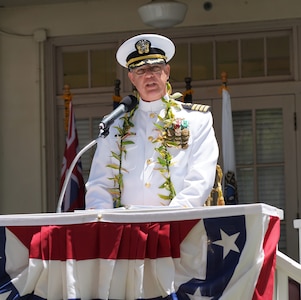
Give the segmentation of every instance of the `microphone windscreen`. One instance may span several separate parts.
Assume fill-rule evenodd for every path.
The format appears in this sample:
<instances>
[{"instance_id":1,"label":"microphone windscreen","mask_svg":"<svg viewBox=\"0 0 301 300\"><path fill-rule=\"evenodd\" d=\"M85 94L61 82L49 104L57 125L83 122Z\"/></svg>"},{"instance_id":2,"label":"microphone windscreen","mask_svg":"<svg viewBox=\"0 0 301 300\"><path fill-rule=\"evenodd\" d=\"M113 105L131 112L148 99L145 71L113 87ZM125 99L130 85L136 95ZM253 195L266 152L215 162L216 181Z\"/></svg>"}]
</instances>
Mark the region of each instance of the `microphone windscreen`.
<instances>
[{"instance_id":1,"label":"microphone windscreen","mask_svg":"<svg viewBox=\"0 0 301 300\"><path fill-rule=\"evenodd\" d=\"M124 104L125 108L126 108L126 112L128 112L134 109L136 106L138 102L137 98L136 97L132 95L129 95L125 97L121 100L120 104Z\"/></svg>"}]
</instances>

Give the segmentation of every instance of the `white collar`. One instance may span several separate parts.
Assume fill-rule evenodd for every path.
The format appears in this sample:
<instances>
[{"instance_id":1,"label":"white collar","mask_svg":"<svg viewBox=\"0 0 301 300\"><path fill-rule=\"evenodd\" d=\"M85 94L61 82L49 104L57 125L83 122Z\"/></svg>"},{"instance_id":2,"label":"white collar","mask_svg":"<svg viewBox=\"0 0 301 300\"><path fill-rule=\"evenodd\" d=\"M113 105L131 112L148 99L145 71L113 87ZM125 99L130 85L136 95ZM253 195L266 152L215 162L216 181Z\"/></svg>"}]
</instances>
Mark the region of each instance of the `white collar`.
<instances>
[{"instance_id":1,"label":"white collar","mask_svg":"<svg viewBox=\"0 0 301 300\"><path fill-rule=\"evenodd\" d=\"M139 104L139 109L145 112L158 112L166 107L165 106L165 105L161 99L153 101L148 102L143 100L140 97ZM168 99L168 95L165 95L164 98L167 99Z\"/></svg>"}]
</instances>

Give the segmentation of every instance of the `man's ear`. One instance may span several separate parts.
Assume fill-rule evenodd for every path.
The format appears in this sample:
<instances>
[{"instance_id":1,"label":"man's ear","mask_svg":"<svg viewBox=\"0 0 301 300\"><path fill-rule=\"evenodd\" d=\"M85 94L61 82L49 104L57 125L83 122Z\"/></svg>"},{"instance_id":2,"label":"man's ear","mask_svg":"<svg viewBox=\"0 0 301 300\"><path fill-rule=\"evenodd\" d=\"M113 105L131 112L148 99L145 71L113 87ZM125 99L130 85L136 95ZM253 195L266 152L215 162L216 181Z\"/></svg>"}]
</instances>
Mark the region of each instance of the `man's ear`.
<instances>
[{"instance_id":1,"label":"man's ear","mask_svg":"<svg viewBox=\"0 0 301 300\"><path fill-rule=\"evenodd\" d=\"M128 77L133 85L135 85L134 82L134 78L133 74L129 71L128 73Z\"/></svg>"},{"instance_id":2,"label":"man's ear","mask_svg":"<svg viewBox=\"0 0 301 300\"><path fill-rule=\"evenodd\" d=\"M168 64L167 63L164 69L165 72L168 78L169 78L170 74L170 65Z\"/></svg>"}]
</instances>

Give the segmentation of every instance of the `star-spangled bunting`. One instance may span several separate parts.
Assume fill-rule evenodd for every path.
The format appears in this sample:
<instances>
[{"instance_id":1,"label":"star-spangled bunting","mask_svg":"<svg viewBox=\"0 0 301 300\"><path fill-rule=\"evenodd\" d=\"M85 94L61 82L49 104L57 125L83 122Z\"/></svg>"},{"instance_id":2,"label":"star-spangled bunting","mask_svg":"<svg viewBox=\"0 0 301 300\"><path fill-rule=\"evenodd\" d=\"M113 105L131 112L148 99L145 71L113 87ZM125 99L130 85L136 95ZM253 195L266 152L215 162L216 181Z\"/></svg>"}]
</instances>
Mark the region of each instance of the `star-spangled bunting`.
<instances>
[{"instance_id":1,"label":"star-spangled bunting","mask_svg":"<svg viewBox=\"0 0 301 300\"><path fill-rule=\"evenodd\" d=\"M179 299L184 300L190 300L192 296L196 295L200 299L210 299L215 300L219 299L231 278L238 263L242 249L243 249L246 242L245 220L243 216L230 217L232 218L204 219L204 225L206 229L208 242L207 257L206 279L193 278L189 281L181 285L177 294Z\"/></svg>"},{"instance_id":2,"label":"star-spangled bunting","mask_svg":"<svg viewBox=\"0 0 301 300\"><path fill-rule=\"evenodd\" d=\"M273 292L273 286L265 284L267 277L273 278L273 261L279 236L279 217L265 217L261 223L255 216L238 215L234 216L166 222L124 223L97 222L60 226L16 226L0 227L0 300L28 300L65 299L71 300L90 299L100 300L105 299L176 300L233 300L237 295L241 299L266 300L269 293ZM261 260L266 254L268 263L257 261L257 257ZM145 290L141 289L147 281ZM262 247L266 248L263 256ZM262 280L256 283L258 277ZM269 286L270 290L264 291Z\"/></svg>"},{"instance_id":3,"label":"star-spangled bunting","mask_svg":"<svg viewBox=\"0 0 301 300\"><path fill-rule=\"evenodd\" d=\"M223 247L223 259L225 259L225 258L231 250L239 253L239 250L235 243L236 240L239 235L239 233L234 234L230 236L227 234L222 230L220 230L221 234L221 240L219 240L212 243L214 244Z\"/></svg>"}]
</instances>

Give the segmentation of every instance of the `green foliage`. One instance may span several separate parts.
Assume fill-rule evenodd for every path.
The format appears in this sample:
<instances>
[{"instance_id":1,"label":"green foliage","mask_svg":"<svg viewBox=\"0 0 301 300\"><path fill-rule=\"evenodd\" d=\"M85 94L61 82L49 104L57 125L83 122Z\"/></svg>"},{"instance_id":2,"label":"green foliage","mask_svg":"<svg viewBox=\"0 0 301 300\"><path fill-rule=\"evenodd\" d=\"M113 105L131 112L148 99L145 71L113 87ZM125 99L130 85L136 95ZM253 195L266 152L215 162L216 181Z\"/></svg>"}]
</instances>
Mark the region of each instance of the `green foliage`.
<instances>
[{"instance_id":1,"label":"green foliage","mask_svg":"<svg viewBox=\"0 0 301 300\"><path fill-rule=\"evenodd\" d=\"M156 138L150 137L150 142L159 144L160 145L154 149L158 152L157 162L158 166L156 169L163 176L164 182L158 187L161 189L165 189L168 193L168 195L158 194L161 199L168 201L172 200L176 195L175 189L170 176L170 168L172 165L172 155L169 153L168 148L173 147L179 147L179 143L172 140L168 134L168 129L169 131L175 121L175 116L172 108L179 109L178 103L172 100L181 96L180 92L175 94L171 95L169 99L161 99L165 105L165 115L162 117L158 115L159 123L153 123L158 134ZM122 159L126 157L127 151L125 146L133 144L135 143L128 138L136 134L131 131L134 126L132 118L136 109L134 109L123 117L123 125L119 127L116 127L119 137L118 146L119 153L111 151L111 156L118 162L115 164L109 164L106 166L118 171L118 173L109 179L114 181L114 188L109 190L115 203L115 207L119 207L122 206L121 200L121 196L124 185L123 180L123 174L128 171L122 167Z\"/></svg>"},{"instance_id":2,"label":"green foliage","mask_svg":"<svg viewBox=\"0 0 301 300\"><path fill-rule=\"evenodd\" d=\"M165 180L162 185L159 186L160 189L164 189L168 191L168 195L164 195L160 194L158 195L161 199L170 201L174 198L176 194L174 186L171 179L170 172L170 168L172 164L172 157L168 150L169 147L176 147L179 145L168 138L167 130L172 127L175 120L175 116L172 109L173 107L177 109L179 108L177 103L171 98L167 99L162 98L162 100L165 104L166 108L164 117L158 116L158 118L161 123L154 124L156 128L159 132L158 137L152 140L153 143L161 143L161 145L154 149L158 152L157 162L161 167L157 168L162 175Z\"/></svg>"},{"instance_id":3,"label":"green foliage","mask_svg":"<svg viewBox=\"0 0 301 300\"><path fill-rule=\"evenodd\" d=\"M122 157L126 158L127 151L126 148L127 145L134 144L134 142L127 139L132 136L136 134L130 130L134 125L131 120L137 107L129 113L124 115L123 120L123 125L119 127L119 126L114 127L117 129L120 143L119 141L118 145L119 153L111 151L111 156L118 162L115 164L108 164L107 167L111 168L119 172L108 180L113 180L114 184L114 188L108 189L113 198L114 203L114 207L122 207L121 199L121 195L124 187L123 178L123 173L128 171L122 167Z\"/></svg>"}]
</instances>

